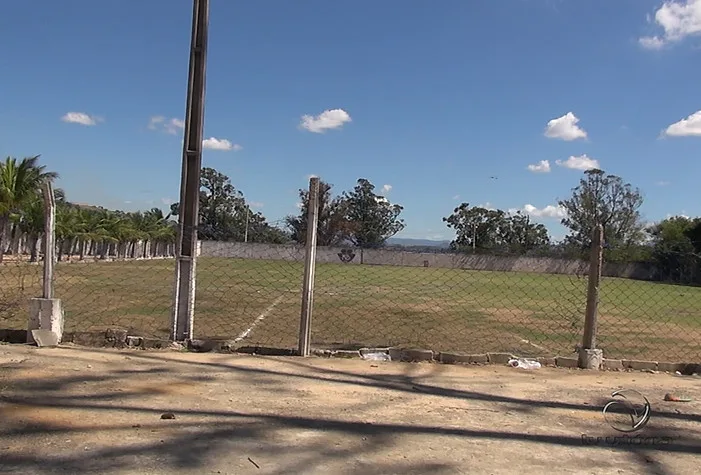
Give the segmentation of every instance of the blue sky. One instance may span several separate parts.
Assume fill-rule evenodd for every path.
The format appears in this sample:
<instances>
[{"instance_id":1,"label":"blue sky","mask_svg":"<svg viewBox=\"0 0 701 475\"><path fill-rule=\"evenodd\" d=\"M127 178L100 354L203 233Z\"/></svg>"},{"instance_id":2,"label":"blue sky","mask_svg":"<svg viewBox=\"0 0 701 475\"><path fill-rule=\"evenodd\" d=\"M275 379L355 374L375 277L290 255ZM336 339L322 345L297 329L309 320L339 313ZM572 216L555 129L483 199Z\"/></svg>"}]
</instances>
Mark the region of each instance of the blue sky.
<instances>
[{"instance_id":1,"label":"blue sky","mask_svg":"<svg viewBox=\"0 0 701 475\"><path fill-rule=\"evenodd\" d=\"M337 191L351 188L359 177L369 178L379 189L389 184L388 198L405 206L406 237L443 239L452 237L442 221L460 201L528 211L559 237L566 232L558 225L556 199L567 197L586 167L597 165L641 188L645 196L644 219L659 220L670 214L701 215L701 200L695 190L701 173L701 95L701 0L667 2L642 0L594 1L537 0L483 1L358 0L353 2L262 0L242 2L211 0L205 123L206 148L203 163L224 172L272 222L296 211L297 191L312 173L335 185ZM59 173L70 200L130 210L177 201L192 7L191 0L125 0L117 2L86 0L25 0L3 4L0 39L5 46L0 62L0 154L20 157L41 154L43 163Z\"/></svg>"}]
</instances>

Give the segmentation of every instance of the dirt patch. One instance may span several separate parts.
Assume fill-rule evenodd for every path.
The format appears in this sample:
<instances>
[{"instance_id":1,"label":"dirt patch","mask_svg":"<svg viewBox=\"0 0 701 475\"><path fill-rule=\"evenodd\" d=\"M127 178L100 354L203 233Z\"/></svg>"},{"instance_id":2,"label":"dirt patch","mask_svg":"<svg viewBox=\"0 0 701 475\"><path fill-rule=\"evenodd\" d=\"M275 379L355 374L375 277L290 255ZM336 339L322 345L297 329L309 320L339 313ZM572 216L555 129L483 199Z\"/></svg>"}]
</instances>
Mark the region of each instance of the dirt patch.
<instances>
[{"instance_id":1,"label":"dirt patch","mask_svg":"<svg viewBox=\"0 0 701 475\"><path fill-rule=\"evenodd\" d=\"M698 377L677 377L665 374L598 372L544 368L528 372L500 366L452 366L433 364L380 363L355 360L284 358L160 351L100 350L69 347L46 349L0 345L0 458L3 470L29 474L60 473L220 473L224 474L341 473L542 473L558 466L559 473L694 473L701 444L701 399ZM639 436L660 443L641 446L608 443L595 437L620 436L605 421L600 410L614 389L636 389L652 401L653 417ZM666 392L693 396L693 402L678 403L663 401ZM172 413L174 419L161 419L163 413Z\"/></svg>"}]
</instances>

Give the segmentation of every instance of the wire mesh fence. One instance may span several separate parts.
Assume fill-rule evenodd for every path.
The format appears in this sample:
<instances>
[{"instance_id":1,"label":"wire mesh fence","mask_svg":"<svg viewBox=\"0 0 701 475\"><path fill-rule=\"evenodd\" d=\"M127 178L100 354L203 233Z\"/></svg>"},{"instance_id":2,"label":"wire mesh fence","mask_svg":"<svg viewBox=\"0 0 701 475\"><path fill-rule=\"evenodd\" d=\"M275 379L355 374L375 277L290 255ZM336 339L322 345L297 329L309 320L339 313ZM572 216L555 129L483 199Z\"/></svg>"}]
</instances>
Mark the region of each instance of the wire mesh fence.
<instances>
[{"instance_id":1,"label":"wire mesh fence","mask_svg":"<svg viewBox=\"0 0 701 475\"><path fill-rule=\"evenodd\" d=\"M31 262L23 256L5 255L0 265L0 330L21 330L27 328L28 312L28 302L30 298L40 296L42 289L42 266L35 262Z\"/></svg>"},{"instance_id":2,"label":"wire mesh fence","mask_svg":"<svg viewBox=\"0 0 701 475\"><path fill-rule=\"evenodd\" d=\"M471 260L460 255L364 250L364 261L374 264L333 263L325 256L358 254L359 250L325 249L316 251L323 255L317 262L312 330L312 345L324 348L341 348L411 346L440 351L474 353L509 351L526 356L545 356L572 352L581 337L581 324L586 298L586 278L582 275L560 275L476 269L491 260L490 268L497 269L511 263L498 257L481 256ZM390 261L403 260L405 265L395 265ZM418 265L406 265L411 261Z\"/></svg>"},{"instance_id":3,"label":"wire mesh fence","mask_svg":"<svg viewBox=\"0 0 701 475\"><path fill-rule=\"evenodd\" d=\"M355 349L365 347L417 347L443 352L472 353L507 352L523 356L571 356L582 342L587 304L590 262L543 256L499 255L467 250L435 252L360 246L346 240L329 245L328 227L322 244L315 247L315 271L310 339L311 347L323 349ZM261 346L291 349L299 346L305 261L305 223L290 235L283 230L289 221L269 223L257 216L242 232L218 237L212 228L202 227L198 250L193 338L232 340L236 346ZM78 234L57 240L53 295L62 300L65 316L65 332L99 332L116 327L136 336L170 338L174 295L175 263L175 237L168 226L169 233L150 231L151 239L142 241L115 229L110 236ZM671 255L657 269L647 264L635 272L619 272L614 265L605 270L599 286L597 345L607 358L681 362L701 361L701 259L693 253ZM0 330L26 330L29 298L42 296L42 248L23 244L4 257L0 267ZM632 275L647 276L648 280L623 277Z\"/></svg>"},{"instance_id":4,"label":"wire mesh fence","mask_svg":"<svg viewBox=\"0 0 701 475\"><path fill-rule=\"evenodd\" d=\"M266 346L282 348L296 348L299 331L300 304L304 266L305 247L295 244L265 244L257 243L202 241L197 266L197 279L193 333L196 338L207 338L232 340L237 346Z\"/></svg>"},{"instance_id":5,"label":"wire mesh fence","mask_svg":"<svg viewBox=\"0 0 701 475\"><path fill-rule=\"evenodd\" d=\"M683 267L675 267L675 272L662 274L666 281L650 282L618 278L603 278L601 286L597 340L606 357L640 359L655 361L675 361L688 362L701 361L701 289L698 285L696 273L697 265ZM698 257L688 253L686 261L698 262Z\"/></svg>"},{"instance_id":6,"label":"wire mesh fence","mask_svg":"<svg viewBox=\"0 0 701 475\"><path fill-rule=\"evenodd\" d=\"M125 329L131 335L165 339L169 338L174 276L174 258L150 258L148 259L121 259L109 260L91 259L83 261L59 262L55 267L54 285L56 298L61 299L64 310L65 332L98 332L113 328Z\"/></svg>"}]
</instances>

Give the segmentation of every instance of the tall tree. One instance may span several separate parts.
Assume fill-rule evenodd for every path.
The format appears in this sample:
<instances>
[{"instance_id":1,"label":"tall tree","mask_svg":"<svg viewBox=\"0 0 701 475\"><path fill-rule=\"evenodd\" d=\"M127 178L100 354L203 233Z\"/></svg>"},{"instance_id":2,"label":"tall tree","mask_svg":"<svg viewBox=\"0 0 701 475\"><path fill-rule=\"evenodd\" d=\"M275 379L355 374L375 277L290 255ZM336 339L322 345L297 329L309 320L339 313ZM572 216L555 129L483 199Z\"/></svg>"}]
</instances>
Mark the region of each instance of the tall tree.
<instances>
[{"instance_id":1,"label":"tall tree","mask_svg":"<svg viewBox=\"0 0 701 475\"><path fill-rule=\"evenodd\" d=\"M378 248L383 246L387 239L401 231L405 226L404 221L399 217L403 209L400 205L392 204L383 196L374 193L375 186L367 179L359 178L352 192L344 192L341 198L344 218L347 224L348 238L355 246L362 248Z\"/></svg>"},{"instance_id":2,"label":"tall tree","mask_svg":"<svg viewBox=\"0 0 701 475\"><path fill-rule=\"evenodd\" d=\"M572 190L572 196L568 199L559 201L559 205L566 211L566 216L560 222L569 229L570 233L566 238L567 242L586 249L590 244L593 230L597 225L602 224L604 231L604 239L607 247L612 249L621 248L638 244L644 236L639 209L643 202L643 198L641 192L617 176L608 174L599 169L587 170L577 187Z\"/></svg>"},{"instance_id":3,"label":"tall tree","mask_svg":"<svg viewBox=\"0 0 701 475\"><path fill-rule=\"evenodd\" d=\"M348 238L348 228L344 213L344 202L341 198L332 196L332 185L320 180L319 185L317 238L317 246L333 246L341 243ZM300 213L296 216L289 216L285 219L287 226L291 232L291 239L303 245L306 241L309 206L309 190L299 189Z\"/></svg>"},{"instance_id":4,"label":"tall tree","mask_svg":"<svg viewBox=\"0 0 701 475\"><path fill-rule=\"evenodd\" d=\"M696 283L700 281L701 260L694 242L694 236L696 229L701 228L701 219L697 218L693 220L685 217L676 216L664 220L652 226L648 230L652 238L653 248L652 258L657 266L661 279L685 284Z\"/></svg>"},{"instance_id":5,"label":"tall tree","mask_svg":"<svg viewBox=\"0 0 701 475\"><path fill-rule=\"evenodd\" d=\"M204 167L201 172L199 200L199 220L198 233L199 239L221 241L276 242L283 242L287 239L284 233L268 223L262 213L253 211L245 199L243 193L235 188L231 183L229 177L212 168ZM171 205L171 214L176 217L179 213L179 202Z\"/></svg>"},{"instance_id":6,"label":"tall tree","mask_svg":"<svg viewBox=\"0 0 701 475\"><path fill-rule=\"evenodd\" d=\"M45 166L38 164L39 155L32 157L27 157L18 162L16 158L7 157L5 161L0 163L0 262L2 262L6 246L5 238L8 233L8 227L13 217L17 217L24 206L35 198L37 194L41 192L41 188L45 182L52 181L58 177L58 173L46 171Z\"/></svg>"},{"instance_id":7,"label":"tall tree","mask_svg":"<svg viewBox=\"0 0 701 475\"><path fill-rule=\"evenodd\" d=\"M456 231L456 236L451 244L451 248L458 251L491 252L501 252L521 254L549 244L550 240L547 230L542 224L532 223L529 216L519 212L511 215L501 210L489 209L482 207L470 207L469 203L463 203L453 210L453 214L442 219L448 226Z\"/></svg>"}]
</instances>

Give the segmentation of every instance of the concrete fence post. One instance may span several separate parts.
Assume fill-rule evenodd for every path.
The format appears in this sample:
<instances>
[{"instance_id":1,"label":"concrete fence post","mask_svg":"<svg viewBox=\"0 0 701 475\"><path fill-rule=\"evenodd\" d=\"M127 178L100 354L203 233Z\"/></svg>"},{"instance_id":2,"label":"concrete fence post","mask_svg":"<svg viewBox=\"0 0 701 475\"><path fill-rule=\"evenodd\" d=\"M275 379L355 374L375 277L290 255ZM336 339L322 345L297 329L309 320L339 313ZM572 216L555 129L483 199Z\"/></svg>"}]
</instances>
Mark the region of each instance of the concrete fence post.
<instances>
[{"instance_id":1,"label":"concrete fence post","mask_svg":"<svg viewBox=\"0 0 701 475\"><path fill-rule=\"evenodd\" d=\"M597 225L593 230L589 268L587 298L585 318L582 346L579 352L579 367L586 369L600 369L603 362L603 351L596 348L598 309L603 260L603 225Z\"/></svg>"},{"instance_id":2,"label":"concrete fence post","mask_svg":"<svg viewBox=\"0 0 701 475\"><path fill-rule=\"evenodd\" d=\"M299 355L305 357L310 355L311 322L313 307L314 279L315 275L316 259L317 230L319 209L319 177L312 177L310 180L308 202L307 230L304 274L302 300L299 339Z\"/></svg>"},{"instance_id":3,"label":"concrete fence post","mask_svg":"<svg viewBox=\"0 0 701 475\"><path fill-rule=\"evenodd\" d=\"M64 318L62 305L60 299L54 298L54 266L56 258L55 250L55 200L54 191L51 183L47 182L42 189L44 204L44 223L43 244L44 248L42 298L30 298L29 311L27 342L41 346L56 346L61 342L64 324Z\"/></svg>"}]
</instances>

